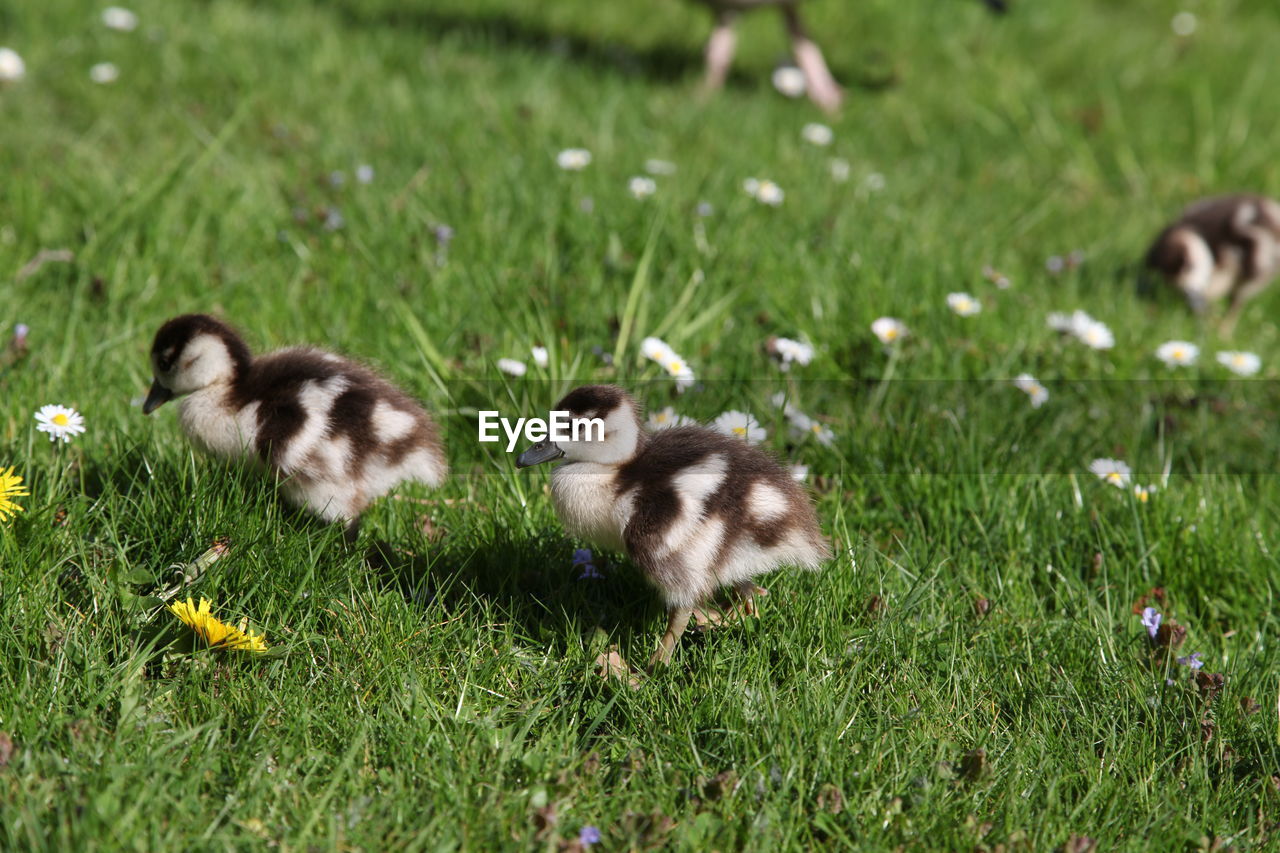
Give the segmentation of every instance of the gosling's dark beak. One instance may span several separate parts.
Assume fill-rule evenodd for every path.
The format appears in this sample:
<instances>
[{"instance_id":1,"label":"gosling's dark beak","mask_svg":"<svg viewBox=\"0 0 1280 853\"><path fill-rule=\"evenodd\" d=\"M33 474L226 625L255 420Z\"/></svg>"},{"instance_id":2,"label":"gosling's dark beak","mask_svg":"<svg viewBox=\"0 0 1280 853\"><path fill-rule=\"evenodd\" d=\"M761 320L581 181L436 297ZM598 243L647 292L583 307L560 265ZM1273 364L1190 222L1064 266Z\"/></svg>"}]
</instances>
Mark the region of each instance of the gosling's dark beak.
<instances>
[{"instance_id":1,"label":"gosling's dark beak","mask_svg":"<svg viewBox=\"0 0 1280 853\"><path fill-rule=\"evenodd\" d=\"M148 415L166 402L173 398L173 393L168 389L161 385L158 380L154 380L142 408L143 413Z\"/></svg>"},{"instance_id":2,"label":"gosling's dark beak","mask_svg":"<svg viewBox=\"0 0 1280 853\"><path fill-rule=\"evenodd\" d=\"M560 458L564 456L564 451L553 442L549 440L543 440L531 446L517 458L516 465L519 468L529 467Z\"/></svg>"}]
</instances>

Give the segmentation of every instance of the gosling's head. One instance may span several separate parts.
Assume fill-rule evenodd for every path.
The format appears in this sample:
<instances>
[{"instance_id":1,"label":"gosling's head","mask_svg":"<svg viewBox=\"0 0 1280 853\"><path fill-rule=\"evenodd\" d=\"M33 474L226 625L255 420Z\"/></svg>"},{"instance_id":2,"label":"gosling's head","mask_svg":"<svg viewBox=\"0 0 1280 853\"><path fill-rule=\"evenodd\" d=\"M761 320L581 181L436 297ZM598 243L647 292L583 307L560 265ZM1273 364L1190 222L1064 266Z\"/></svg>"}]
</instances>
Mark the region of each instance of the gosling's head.
<instances>
[{"instance_id":1,"label":"gosling's head","mask_svg":"<svg viewBox=\"0 0 1280 853\"><path fill-rule=\"evenodd\" d=\"M1164 278L1168 283L1182 294L1196 314L1203 312L1207 306L1207 295L1212 279L1215 264L1213 252L1203 237L1191 228L1176 225L1161 233L1149 250L1146 259L1147 267Z\"/></svg>"},{"instance_id":2,"label":"gosling's head","mask_svg":"<svg viewBox=\"0 0 1280 853\"><path fill-rule=\"evenodd\" d=\"M229 326L208 315L192 314L176 317L166 322L157 332L150 353L154 379L142 410L147 415L174 397L184 395L218 383L230 382L250 364L251 356L247 346Z\"/></svg>"},{"instance_id":3,"label":"gosling's head","mask_svg":"<svg viewBox=\"0 0 1280 853\"><path fill-rule=\"evenodd\" d=\"M643 439L642 427L638 404L629 394L616 386L596 385L577 388L560 400L552 411L568 413L569 427L559 435L554 435L529 447L517 460L517 467L526 467L561 458L568 462L590 462L608 465L617 465L627 462L635 456Z\"/></svg>"}]
</instances>

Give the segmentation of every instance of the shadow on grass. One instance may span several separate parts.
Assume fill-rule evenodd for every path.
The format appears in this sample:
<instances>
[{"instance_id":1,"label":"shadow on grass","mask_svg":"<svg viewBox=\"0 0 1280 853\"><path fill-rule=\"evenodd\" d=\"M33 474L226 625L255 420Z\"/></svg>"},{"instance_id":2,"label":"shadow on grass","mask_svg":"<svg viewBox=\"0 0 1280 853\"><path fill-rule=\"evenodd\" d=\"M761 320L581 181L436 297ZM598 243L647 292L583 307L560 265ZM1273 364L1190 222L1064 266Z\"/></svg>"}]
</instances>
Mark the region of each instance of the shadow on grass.
<instances>
[{"instance_id":1,"label":"shadow on grass","mask_svg":"<svg viewBox=\"0 0 1280 853\"><path fill-rule=\"evenodd\" d=\"M422 607L438 602L447 612L464 611L479 603L490 606L521 636L562 655L575 654L568 637L581 636L583 647L598 644L595 636L598 631L635 654L650 648L665 626L664 608L657 595L636 569L623 561L596 559L605 579L583 578L581 569L570 566L564 538L557 536L516 537L501 535L477 547L454 545L446 540L429 546L428 553L414 553L381 540L373 543L366 552L366 560L389 588L396 588L408 600Z\"/></svg>"}]
</instances>

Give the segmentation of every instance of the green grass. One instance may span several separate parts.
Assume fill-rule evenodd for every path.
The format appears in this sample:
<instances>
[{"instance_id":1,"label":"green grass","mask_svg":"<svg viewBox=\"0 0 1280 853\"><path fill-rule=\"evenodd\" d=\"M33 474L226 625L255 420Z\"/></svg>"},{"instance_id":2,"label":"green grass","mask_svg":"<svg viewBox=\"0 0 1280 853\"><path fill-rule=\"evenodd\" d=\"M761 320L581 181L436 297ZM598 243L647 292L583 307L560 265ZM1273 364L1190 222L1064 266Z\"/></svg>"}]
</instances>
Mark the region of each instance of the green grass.
<instances>
[{"instance_id":1,"label":"green grass","mask_svg":"<svg viewBox=\"0 0 1280 853\"><path fill-rule=\"evenodd\" d=\"M1026 2L998 21L971 2L811 2L811 22L851 94L829 150L799 139L814 110L773 93L767 77L784 44L773 15L748 16L730 88L706 104L695 96L706 15L693 5L639 2L137 2L138 32L106 31L93 5L18 2L0 8L0 38L27 60L27 79L0 89L0 335L18 321L32 326L27 357L0 356L0 469L13 464L31 487L22 515L0 527L0 729L14 747L0 771L0 845L7 849L439 849L552 848L594 824L608 849L944 848L1049 850L1080 834L1111 850L1276 844L1275 597L1280 529L1277 292L1251 304L1229 345L1169 297L1144 302L1133 292L1135 262L1162 221L1195 195L1235 188L1276 192L1280 18L1269 1L1199 0L1193 40L1172 36L1172 2ZM475 442L475 408L536 416L576 380L624 383L648 402L706 419L734 407L760 415L778 456L809 465L822 521L839 554L821 574L773 574L760 622L685 638L674 666L631 692L599 679L592 663L608 645L643 660L663 625L658 600L620 557L600 582L578 582L540 470L517 472L506 454ZM360 547L283 506L262 476L194 454L168 408L143 418L149 339L167 316L196 309L226 315L258 349L308 341L369 360L425 401L444 425L454 477L436 493L410 489L372 509ZM232 548L189 592L265 632L274 653L258 658L205 651L150 597L221 536ZM1182 667L1155 665L1133 604L1154 585L1166 590L1165 610L1227 686L1207 703ZM660 334L688 358L706 387L681 397L637 352L645 334ZM1118 345L1104 354L1059 339L1044 325L1047 312L1080 308L1108 322ZM834 447L791 441L767 399L782 388L838 434ZM1094 480L1087 462L1115 454L1161 489L1145 504ZM90 430L69 446L50 446L31 416L50 401L77 406ZM819 357L783 376L761 346L773 334L811 339ZM625 184L653 156L679 164L649 201L633 201ZM1212 358L1223 347L1260 353L1264 381L1233 382ZM1152 355L1170 337L1199 342L1201 365L1172 373ZM913 333L890 359L867 329L883 313L902 317ZM493 361L549 346L550 368L503 381ZM788 196L777 210L754 203L739 187L749 175L777 180ZM1028 370L1053 394L1036 411L1005 380ZM586 172L560 173L553 155L573 145L595 154ZM958 319L943 300L954 289L980 296L983 313ZM1045 272L1046 257L1081 249L1086 263L1057 277ZM20 279L17 271L45 248L75 253ZM89 83L88 66L109 59L122 73L109 88ZM847 184L829 179L830 156L852 164ZM1008 291L982 280L984 263L1012 278ZM443 223L457 232L444 257L433 233ZM330 207L346 225L324 229Z\"/></svg>"}]
</instances>

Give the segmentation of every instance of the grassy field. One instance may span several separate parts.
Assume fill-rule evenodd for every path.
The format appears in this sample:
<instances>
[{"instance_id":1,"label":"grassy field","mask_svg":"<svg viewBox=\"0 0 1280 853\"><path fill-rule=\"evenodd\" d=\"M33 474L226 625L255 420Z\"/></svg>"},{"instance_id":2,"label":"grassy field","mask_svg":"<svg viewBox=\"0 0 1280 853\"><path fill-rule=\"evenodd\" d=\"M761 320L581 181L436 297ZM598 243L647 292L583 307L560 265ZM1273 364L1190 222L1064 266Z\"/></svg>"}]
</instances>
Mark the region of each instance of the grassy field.
<instances>
[{"instance_id":1,"label":"grassy field","mask_svg":"<svg viewBox=\"0 0 1280 853\"><path fill-rule=\"evenodd\" d=\"M584 826L599 829L598 849L1031 849L1273 849L1280 806L1275 595L1280 537L1278 292L1260 296L1227 342L1169 295L1139 299L1135 267L1151 234L1186 201L1214 190L1280 190L1279 13L1269 0L1186 0L1199 26L1182 38L1169 25L1182 6L1161 0L1020 2L1003 20L964 0L813 0L811 21L850 97L827 148L803 141L800 128L823 117L768 85L785 42L772 14L749 17L729 89L707 102L696 97L706 13L682 2L403 0L136 2L137 30L110 31L93 4L18 1L0 7L0 41L23 55L27 76L0 92L0 464L25 478L24 511L0 527L0 847L7 849L576 849ZM664 623L659 602L621 556L603 560L604 580L579 580L539 469L517 472L507 453L476 441L476 408L537 416L577 381L623 383L650 404L708 420L730 407L757 414L778 457L804 464L836 556L821 574L773 574L759 622L686 636L672 667L631 690L597 676L596 658L612 644L631 661L645 658ZM372 362L423 400L443 424L454 474L440 491L407 489L371 510L359 546L284 506L265 477L194 454L168 408L142 416L151 335L165 318L189 310L225 315L258 349L312 341ZM187 593L266 634L269 655L205 650L154 598L219 538L230 548ZM684 395L638 352L643 336L659 335L687 357L701 384ZM1051 331L1046 315L1078 308L1107 322L1117 344L1099 352ZM835 433L833 445L792 438L769 397L781 390ZM32 417L47 402L77 407L88 431L52 446ZM1157 490L1146 501L1089 473L1094 457L1120 457ZM813 342L815 361L783 374L764 351L773 334ZM1180 646L1153 643L1137 614L1147 604L1187 630ZM1261 355L1259 377L1237 381L1214 358L1228 348ZM678 166L642 201L627 186L652 157ZM1171 370L1153 355L1170 338L1199 344L1199 364ZM882 314L902 318L911 334L887 349L868 328ZM776 180L787 197L775 208L742 191L747 177ZM1032 372L1051 393L1038 409L1008 380ZM589 148L594 161L576 174L556 168L557 151ZM944 297L972 292L983 311L960 318ZM497 357L531 362L525 378L501 375ZM115 63L115 83L91 83L90 66ZM1045 262L1074 252L1084 261L1054 273ZM9 343L14 323L30 325L25 351ZM981 274L988 264L1010 279L1004 290ZM546 369L531 364L533 344L549 347ZM1175 662L1196 651L1203 671Z\"/></svg>"}]
</instances>

